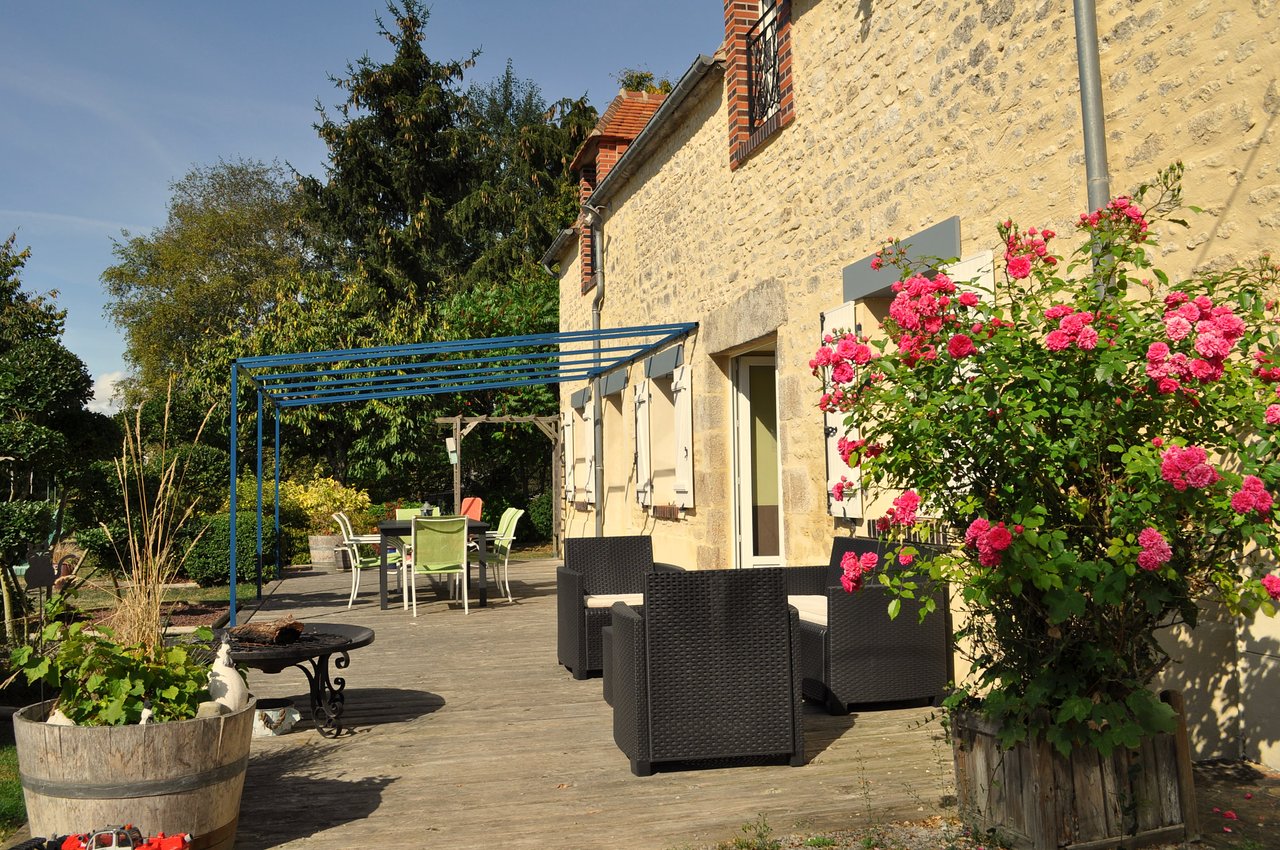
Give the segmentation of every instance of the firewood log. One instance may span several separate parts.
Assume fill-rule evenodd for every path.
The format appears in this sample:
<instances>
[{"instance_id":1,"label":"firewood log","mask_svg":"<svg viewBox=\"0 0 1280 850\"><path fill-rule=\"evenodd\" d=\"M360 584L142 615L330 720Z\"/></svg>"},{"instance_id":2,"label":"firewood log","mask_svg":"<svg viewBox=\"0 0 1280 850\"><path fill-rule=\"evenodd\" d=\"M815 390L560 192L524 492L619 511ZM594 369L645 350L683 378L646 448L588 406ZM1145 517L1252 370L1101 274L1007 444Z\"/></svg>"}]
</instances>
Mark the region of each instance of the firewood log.
<instances>
[{"instance_id":1,"label":"firewood log","mask_svg":"<svg viewBox=\"0 0 1280 850\"><path fill-rule=\"evenodd\" d=\"M290 615L285 616L270 623L248 623L234 627L228 631L233 637L241 641L262 644L285 645L297 641L305 625Z\"/></svg>"}]
</instances>

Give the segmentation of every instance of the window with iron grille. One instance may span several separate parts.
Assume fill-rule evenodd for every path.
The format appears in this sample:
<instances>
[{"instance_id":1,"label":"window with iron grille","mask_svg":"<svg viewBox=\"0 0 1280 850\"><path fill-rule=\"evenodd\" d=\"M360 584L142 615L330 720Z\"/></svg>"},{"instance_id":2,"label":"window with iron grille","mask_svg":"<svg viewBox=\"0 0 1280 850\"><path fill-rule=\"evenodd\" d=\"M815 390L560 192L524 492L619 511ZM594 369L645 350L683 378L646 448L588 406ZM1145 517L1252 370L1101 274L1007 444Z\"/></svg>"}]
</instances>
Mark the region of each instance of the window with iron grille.
<instances>
[{"instance_id":1,"label":"window with iron grille","mask_svg":"<svg viewBox=\"0 0 1280 850\"><path fill-rule=\"evenodd\" d=\"M761 6L762 14L748 32L747 45L750 131L754 132L779 110L781 102L781 92L779 68L779 0L762 0Z\"/></svg>"}]
</instances>

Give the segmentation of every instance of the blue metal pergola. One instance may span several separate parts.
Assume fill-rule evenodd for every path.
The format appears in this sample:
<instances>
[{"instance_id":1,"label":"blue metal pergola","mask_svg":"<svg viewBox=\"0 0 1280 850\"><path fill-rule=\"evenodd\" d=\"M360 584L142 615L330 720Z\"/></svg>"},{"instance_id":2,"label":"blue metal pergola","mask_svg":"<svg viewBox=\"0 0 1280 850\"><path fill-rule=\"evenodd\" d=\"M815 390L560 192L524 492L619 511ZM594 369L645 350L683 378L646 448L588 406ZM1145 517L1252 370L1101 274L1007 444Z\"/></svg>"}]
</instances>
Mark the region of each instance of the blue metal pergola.
<instances>
[{"instance_id":1,"label":"blue metal pergola","mask_svg":"<svg viewBox=\"0 0 1280 850\"><path fill-rule=\"evenodd\" d=\"M279 561L280 414L288 408L394 398L512 388L591 380L645 358L696 330L697 323L678 323L578 331L238 358L232 362L230 381L230 625L236 625L238 403L242 380L256 390L258 596L261 592L263 552L263 483L264 411L270 405L274 427L275 526Z\"/></svg>"}]
</instances>

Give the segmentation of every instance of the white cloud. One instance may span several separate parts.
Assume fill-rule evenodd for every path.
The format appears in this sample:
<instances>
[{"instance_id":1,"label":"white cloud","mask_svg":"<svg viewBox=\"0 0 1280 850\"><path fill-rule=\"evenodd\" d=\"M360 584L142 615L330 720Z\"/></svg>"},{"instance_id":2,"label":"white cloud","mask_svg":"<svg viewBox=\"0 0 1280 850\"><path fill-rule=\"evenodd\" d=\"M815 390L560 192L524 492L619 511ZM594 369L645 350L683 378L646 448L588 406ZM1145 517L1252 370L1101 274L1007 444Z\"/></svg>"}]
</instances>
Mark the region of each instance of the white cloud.
<instances>
[{"instance_id":1,"label":"white cloud","mask_svg":"<svg viewBox=\"0 0 1280 850\"><path fill-rule=\"evenodd\" d=\"M112 415L120 409L120 400L116 394L116 385L127 376L123 371L112 371L101 374L95 378L93 388L94 398L87 405L87 409L108 415Z\"/></svg>"},{"instance_id":2,"label":"white cloud","mask_svg":"<svg viewBox=\"0 0 1280 850\"><path fill-rule=\"evenodd\" d=\"M41 221L82 230L97 231L107 231L113 235L122 231L133 233L147 233L150 228L113 221L59 213L16 209L0 209L0 219L15 219L20 222L33 221Z\"/></svg>"}]
</instances>

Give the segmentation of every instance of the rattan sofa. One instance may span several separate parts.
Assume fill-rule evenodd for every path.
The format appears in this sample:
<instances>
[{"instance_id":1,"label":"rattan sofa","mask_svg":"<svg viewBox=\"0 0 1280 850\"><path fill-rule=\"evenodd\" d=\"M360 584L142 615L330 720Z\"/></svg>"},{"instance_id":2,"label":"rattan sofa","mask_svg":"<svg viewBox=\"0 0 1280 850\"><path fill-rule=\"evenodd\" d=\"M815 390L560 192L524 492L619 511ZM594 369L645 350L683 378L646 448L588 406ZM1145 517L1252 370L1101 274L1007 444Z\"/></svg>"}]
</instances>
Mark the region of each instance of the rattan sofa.
<instances>
[{"instance_id":1,"label":"rattan sofa","mask_svg":"<svg viewBox=\"0 0 1280 850\"><path fill-rule=\"evenodd\" d=\"M916 606L907 601L898 617L890 620L887 610L891 597L873 574L858 593L847 593L840 584L840 563L845 552L875 552L881 555L880 571L893 567L885 562L884 542L868 538L836 537L828 566L785 567L789 599L799 612L804 697L824 703L830 714L846 714L852 704L936 702L946 695L951 678L951 632L945 593L940 590L935 598L939 609L920 623Z\"/></svg>"},{"instance_id":2,"label":"rattan sofa","mask_svg":"<svg viewBox=\"0 0 1280 850\"><path fill-rule=\"evenodd\" d=\"M557 645L558 663L567 668L577 680L600 674L602 668L601 630L610 622L610 607L616 600L638 605L643 597L645 575L654 569L651 538L641 535L565 539L565 562L557 571ZM657 569L676 569L659 563Z\"/></svg>"},{"instance_id":3,"label":"rattan sofa","mask_svg":"<svg viewBox=\"0 0 1280 850\"><path fill-rule=\"evenodd\" d=\"M643 609L619 602L612 607L610 678L615 740L638 776L650 775L655 763L731 763L779 759L798 766L804 763L798 616L787 604L784 568L746 570L654 571L646 575Z\"/></svg>"}]
</instances>

